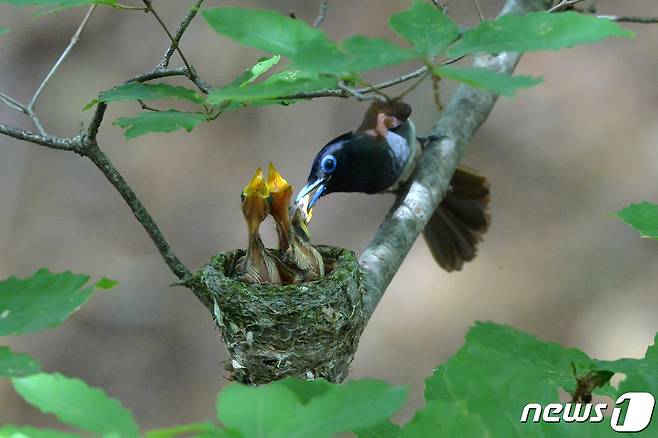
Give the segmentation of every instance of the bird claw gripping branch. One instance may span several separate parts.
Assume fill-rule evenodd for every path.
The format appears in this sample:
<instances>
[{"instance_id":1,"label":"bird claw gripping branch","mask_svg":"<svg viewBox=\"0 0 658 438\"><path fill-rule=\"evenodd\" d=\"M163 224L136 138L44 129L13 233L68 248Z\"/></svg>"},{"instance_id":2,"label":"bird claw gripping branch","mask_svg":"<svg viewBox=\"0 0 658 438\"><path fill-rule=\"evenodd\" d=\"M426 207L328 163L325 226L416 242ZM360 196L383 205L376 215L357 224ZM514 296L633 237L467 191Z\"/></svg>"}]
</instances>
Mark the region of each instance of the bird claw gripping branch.
<instances>
[{"instance_id":1,"label":"bird claw gripping branch","mask_svg":"<svg viewBox=\"0 0 658 438\"><path fill-rule=\"evenodd\" d=\"M248 228L249 244L246 254L237 261L235 269L238 279L250 283L258 284L267 283L299 283L315 280L325 275L325 268L323 259L319 252L311 245L306 224L307 220L299 209L295 210L291 221L290 212L290 205L293 189L270 162L267 183L260 168L242 192L242 209ZM275 221L279 243L278 254L264 247L259 235L259 227L269 213Z\"/></svg>"}]
</instances>

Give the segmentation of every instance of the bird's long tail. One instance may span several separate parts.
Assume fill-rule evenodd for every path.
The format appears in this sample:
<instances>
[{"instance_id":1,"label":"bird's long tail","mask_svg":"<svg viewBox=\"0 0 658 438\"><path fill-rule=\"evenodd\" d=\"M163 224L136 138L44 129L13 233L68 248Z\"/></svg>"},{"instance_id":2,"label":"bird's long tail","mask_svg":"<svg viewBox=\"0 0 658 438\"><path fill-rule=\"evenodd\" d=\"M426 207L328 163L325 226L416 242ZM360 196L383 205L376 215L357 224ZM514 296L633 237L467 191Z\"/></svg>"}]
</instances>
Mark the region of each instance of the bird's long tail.
<instances>
[{"instance_id":1,"label":"bird's long tail","mask_svg":"<svg viewBox=\"0 0 658 438\"><path fill-rule=\"evenodd\" d=\"M476 255L478 244L482 239L490 224L490 216L488 211L489 195L489 184L486 177L466 167L459 166L451 181L452 189L433 214L424 231L424 237L435 260L442 268L449 272L461 269L464 263L472 260Z\"/></svg>"}]
</instances>

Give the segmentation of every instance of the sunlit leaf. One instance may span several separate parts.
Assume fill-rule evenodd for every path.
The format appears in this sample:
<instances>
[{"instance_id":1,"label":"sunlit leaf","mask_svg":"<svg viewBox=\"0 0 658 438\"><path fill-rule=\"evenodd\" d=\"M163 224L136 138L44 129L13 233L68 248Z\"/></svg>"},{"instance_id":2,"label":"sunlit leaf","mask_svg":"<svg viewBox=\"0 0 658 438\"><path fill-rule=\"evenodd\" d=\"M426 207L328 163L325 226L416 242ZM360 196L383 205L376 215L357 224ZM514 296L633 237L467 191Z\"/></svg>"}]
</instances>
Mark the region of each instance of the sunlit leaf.
<instances>
[{"instance_id":1,"label":"sunlit leaf","mask_svg":"<svg viewBox=\"0 0 658 438\"><path fill-rule=\"evenodd\" d=\"M322 31L311 27L302 20L293 19L271 10L238 8L234 7L224 7L202 10L202 15L211 27L218 33L228 37L241 44L260 49L274 54L278 54L290 57L294 57L302 47L308 44L312 45L319 41L326 41L326 37Z\"/></svg>"},{"instance_id":2,"label":"sunlit leaf","mask_svg":"<svg viewBox=\"0 0 658 438\"><path fill-rule=\"evenodd\" d=\"M4 426L0 426L0 438L78 438L81 436L69 432L65 432L52 429L39 429L27 426L18 426L6 425Z\"/></svg>"},{"instance_id":3,"label":"sunlit leaf","mask_svg":"<svg viewBox=\"0 0 658 438\"><path fill-rule=\"evenodd\" d=\"M315 91L336 86L336 79L330 78L315 78L300 74L297 72L282 72L282 74L274 75L263 82L257 83L252 83L246 86L229 86L222 88L211 90L207 98L208 102L212 104L218 104L226 100L238 102L250 102L260 100L277 98L302 93Z\"/></svg>"},{"instance_id":4,"label":"sunlit leaf","mask_svg":"<svg viewBox=\"0 0 658 438\"><path fill-rule=\"evenodd\" d=\"M101 102L106 102L132 100L150 100L168 98L184 99L197 104L203 103L204 99L198 93L191 89L185 87L169 85L164 83L154 84L147 84L136 82L121 85L101 93L98 99L94 99L82 109L86 110Z\"/></svg>"},{"instance_id":5,"label":"sunlit leaf","mask_svg":"<svg viewBox=\"0 0 658 438\"><path fill-rule=\"evenodd\" d=\"M456 24L446 15L436 7L428 2L419 0L414 0L413 4L408 10L398 13L392 15L389 22L390 26L394 31L414 45L414 46L419 53L428 57L433 57L442 53L448 45L454 41L459 35L459 30Z\"/></svg>"},{"instance_id":6,"label":"sunlit leaf","mask_svg":"<svg viewBox=\"0 0 658 438\"><path fill-rule=\"evenodd\" d=\"M114 287L119 284L119 282L108 278L107 277L103 277L93 286L99 289L108 290Z\"/></svg>"},{"instance_id":7,"label":"sunlit leaf","mask_svg":"<svg viewBox=\"0 0 658 438\"><path fill-rule=\"evenodd\" d=\"M201 422L199 423L193 423L176 426L169 428L157 429L145 432L145 438L174 438L180 436L187 436L213 432L217 429L211 422Z\"/></svg>"},{"instance_id":8,"label":"sunlit leaf","mask_svg":"<svg viewBox=\"0 0 658 438\"><path fill-rule=\"evenodd\" d=\"M90 278L86 275L74 274L70 272L52 273L45 269L41 269L32 276L25 279L20 279L13 277L0 282L0 336L28 333L56 326L60 324L88 300L93 292L93 286L84 287Z\"/></svg>"},{"instance_id":9,"label":"sunlit leaf","mask_svg":"<svg viewBox=\"0 0 658 438\"><path fill-rule=\"evenodd\" d=\"M624 222L636 230L644 238L649 238L658 239L658 205L650 203L645 201L638 204L632 204L625 208L617 212L618 217Z\"/></svg>"},{"instance_id":10,"label":"sunlit leaf","mask_svg":"<svg viewBox=\"0 0 658 438\"><path fill-rule=\"evenodd\" d=\"M143 112L133 117L123 117L114 121L113 124L126 129L124 134L127 139L154 132L171 132L180 129L184 129L190 133L199 123L206 120L207 116L201 113L191 112L183 112L172 109L167 111L149 112Z\"/></svg>"},{"instance_id":11,"label":"sunlit leaf","mask_svg":"<svg viewBox=\"0 0 658 438\"><path fill-rule=\"evenodd\" d=\"M43 373L20 378L13 378L12 382L17 393L29 403L33 405L43 412L55 415L62 422L93 433L113 435L123 438L137 437L139 433L138 428L132 413L125 408L118 400L108 397L102 390L91 387L79 379L71 378L58 374L47 374Z\"/></svg>"},{"instance_id":12,"label":"sunlit leaf","mask_svg":"<svg viewBox=\"0 0 658 438\"><path fill-rule=\"evenodd\" d=\"M485 68L464 68L448 66L434 68L434 73L440 76L461 82L475 88L485 89L504 96L513 97L518 89L532 87L542 82L543 78L536 78L528 76L514 76L503 73L499 73Z\"/></svg>"},{"instance_id":13,"label":"sunlit leaf","mask_svg":"<svg viewBox=\"0 0 658 438\"><path fill-rule=\"evenodd\" d=\"M595 42L610 37L631 37L633 33L623 28L616 23L609 20L575 12L550 13L544 12L534 12L523 16L507 15L492 21L484 21L474 28L464 32L463 37L450 48L449 55L453 57L469 54L484 53L498 53L508 51L523 52L541 50L557 50L581 44Z\"/></svg>"},{"instance_id":14,"label":"sunlit leaf","mask_svg":"<svg viewBox=\"0 0 658 438\"><path fill-rule=\"evenodd\" d=\"M20 354L12 352L9 347L4 346L0 346L0 378L7 377L19 377L37 373L40 371L41 364L37 360L26 354Z\"/></svg>"},{"instance_id":15,"label":"sunlit leaf","mask_svg":"<svg viewBox=\"0 0 658 438\"><path fill-rule=\"evenodd\" d=\"M247 69L239 76L233 81L232 81L230 85L241 86L245 86L254 81L262 75L268 71L280 61L281 55L275 55L269 58L265 57L260 59L258 63L251 67Z\"/></svg>"}]
</instances>

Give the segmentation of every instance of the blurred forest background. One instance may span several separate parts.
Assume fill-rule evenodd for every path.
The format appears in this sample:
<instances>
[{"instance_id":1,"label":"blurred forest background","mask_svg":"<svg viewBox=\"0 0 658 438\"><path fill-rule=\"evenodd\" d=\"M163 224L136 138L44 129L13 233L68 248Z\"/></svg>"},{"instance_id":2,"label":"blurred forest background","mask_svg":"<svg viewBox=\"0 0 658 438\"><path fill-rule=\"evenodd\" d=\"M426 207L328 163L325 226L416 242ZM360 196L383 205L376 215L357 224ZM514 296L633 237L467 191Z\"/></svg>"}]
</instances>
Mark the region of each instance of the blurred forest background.
<instances>
[{"instance_id":1,"label":"blurred forest background","mask_svg":"<svg viewBox=\"0 0 658 438\"><path fill-rule=\"evenodd\" d=\"M545 83L509 99L503 97L467 151L464 162L490 176L493 222L476 260L459 273L447 274L435 265L422 239L418 241L381 302L362 339L351 376L380 378L413 387L406 416L422 403L423 379L458 349L467 328L477 319L508 323L544 338L582 349L596 357L642 356L658 328L658 243L641 238L609 213L632 202L658 199L658 25L626 25L637 32L636 39L617 39L561 52L525 55L516 73L545 76ZM13 349L42 358L45 370L78 376L125 402L145 428L213 418L215 395L227 383L222 362L226 355L209 315L188 290L168 287L173 277L146 234L115 191L91 163L70 153L54 151L0 136L0 277L27 276L43 265L55 271L69 270L117 279L122 285L107 293L100 292L60 329L8 340ZM271 159L290 182L301 187L314 154L332 137L355 128L368 104L324 98L285 107L250 108L226 114L212 124L202 124L192 133L152 134L127 141L111 120L140 111L135 103L112 104L98 140L153 214L177 253L192 270L198 268L216 252L245 246L246 233L239 205L239 193L257 166L266 166ZM101 91L155 66L169 42L152 16L137 12L98 8L78 45L41 96L36 108L47 130L59 135L75 135L92 114L80 109ZM31 10L0 5L0 25L12 28L0 41L0 91L27 102L81 21L85 8L34 18ZM362 251L394 199L390 195L372 196L345 194L328 197L315 209L311 230L315 241ZM226 84L262 54L217 36L199 16L183 38L182 49L204 78L215 85ZM408 0L332 0L323 28L336 40L355 34L395 38L386 25L389 15L408 6ZM0 382L0 423L51 425L55 422L22 402L5 379ZM318 12L319 0L208 1L206 6L235 5L271 8L313 22ZM431 85L428 81L408 96L420 134L426 133L438 117L431 98ZM601 14L658 16L656 0L598 1ZM450 0L449 15L466 26L478 23L472 0ZM191 1L153 2L170 27L174 29ZM29 119L0 105L0 121L32 129ZM495 17L504 0L481 0L486 17ZM416 66L371 75L372 81L391 78ZM454 84L441 85L444 103L454 91ZM266 240L274 242L273 225L268 222Z\"/></svg>"}]
</instances>

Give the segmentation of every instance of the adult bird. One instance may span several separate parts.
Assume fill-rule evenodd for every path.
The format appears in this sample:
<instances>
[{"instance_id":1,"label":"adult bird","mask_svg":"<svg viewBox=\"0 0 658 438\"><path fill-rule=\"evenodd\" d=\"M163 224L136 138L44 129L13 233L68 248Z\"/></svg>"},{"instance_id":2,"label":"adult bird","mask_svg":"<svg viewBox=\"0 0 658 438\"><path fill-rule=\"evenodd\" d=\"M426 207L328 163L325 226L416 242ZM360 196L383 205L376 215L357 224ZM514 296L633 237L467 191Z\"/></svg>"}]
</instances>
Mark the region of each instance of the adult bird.
<instances>
[{"instance_id":1,"label":"adult bird","mask_svg":"<svg viewBox=\"0 0 658 438\"><path fill-rule=\"evenodd\" d=\"M293 188L281 175L270 162L267 185L270 195L270 213L275 221L281 253L281 264L279 264L279 270L284 282L295 283L316 280L324 275L324 262L320 253L311 245L306 224L301 215L301 211L295 210L291 221L289 209Z\"/></svg>"},{"instance_id":2,"label":"adult bird","mask_svg":"<svg viewBox=\"0 0 658 438\"><path fill-rule=\"evenodd\" d=\"M409 179L422 153L421 141L416 136L415 127L410 119L411 107L399 99L383 102L375 101L368 109L358 130L337 137L322 148L313 161L306 185L300 190L295 203L307 212L307 219L310 220L313 207L321 197L337 192L360 192L370 194L395 191ZM489 185L485 177L463 166L459 166L451 181L452 189L436 210L426 226L423 234L433 256L440 266L449 272L462 269L463 263L475 258L478 243L488 228L490 221L488 211Z\"/></svg>"},{"instance_id":3,"label":"adult bird","mask_svg":"<svg viewBox=\"0 0 658 438\"><path fill-rule=\"evenodd\" d=\"M237 262L235 268L237 278L243 281L256 284L269 283L282 283L277 267L276 260L269 252L260 238L259 229L261 223L265 220L269 213L269 192L262 171L259 167L254 176L244 189L241 195L242 203L242 211L248 228L248 247L246 253Z\"/></svg>"}]
</instances>

